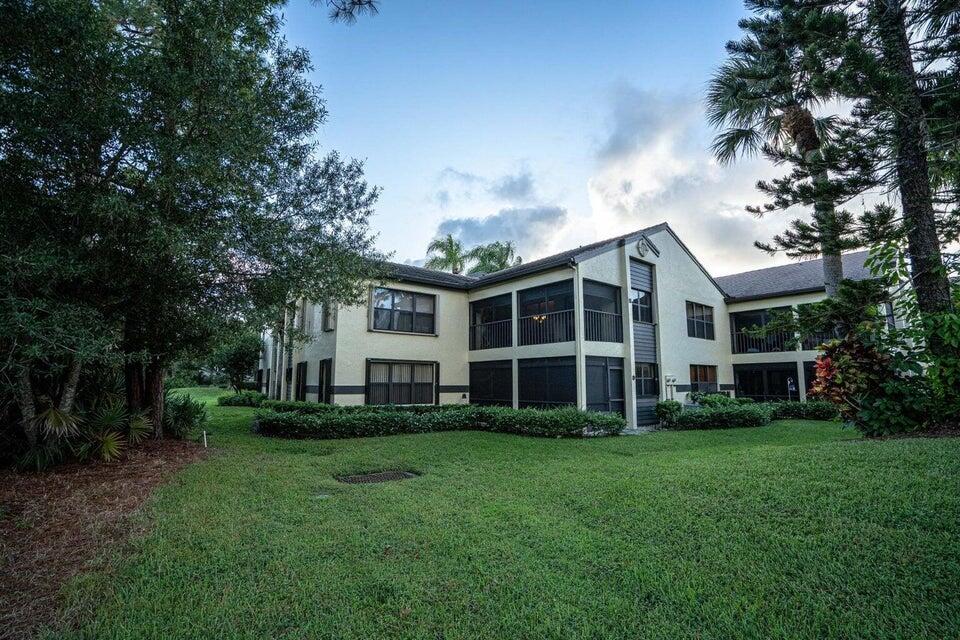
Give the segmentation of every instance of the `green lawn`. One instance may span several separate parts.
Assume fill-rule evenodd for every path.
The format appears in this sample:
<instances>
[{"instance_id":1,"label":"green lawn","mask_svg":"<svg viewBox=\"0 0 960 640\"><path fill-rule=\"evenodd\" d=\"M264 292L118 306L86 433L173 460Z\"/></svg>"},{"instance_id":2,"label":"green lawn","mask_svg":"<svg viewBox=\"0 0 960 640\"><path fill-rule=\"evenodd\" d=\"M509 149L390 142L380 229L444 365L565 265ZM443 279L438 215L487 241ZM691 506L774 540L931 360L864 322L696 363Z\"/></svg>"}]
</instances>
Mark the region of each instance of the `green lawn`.
<instances>
[{"instance_id":1,"label":"green lawn","mask_svg":"<svg viewBox=\"0 0 960 640\"><path fill-rule=\"evenodd\" d=\"M678 638L960 638L960 441L953 439L862 441L836 424L788 421L760 429L670 433L588 440L548 440L487 433L446 433L323 442L269 440L249 434L250 409L211 406L210 442L221 453L184 471L151 501L152 530L112 572L85 576L72 585L70 603L83 612L80 630L55 637L109 638ZM336 483L333 474L407 467L424 474L412 480L363 487ZM210 400L223 390L203 391Z\"/></svg>"}]
</instances>

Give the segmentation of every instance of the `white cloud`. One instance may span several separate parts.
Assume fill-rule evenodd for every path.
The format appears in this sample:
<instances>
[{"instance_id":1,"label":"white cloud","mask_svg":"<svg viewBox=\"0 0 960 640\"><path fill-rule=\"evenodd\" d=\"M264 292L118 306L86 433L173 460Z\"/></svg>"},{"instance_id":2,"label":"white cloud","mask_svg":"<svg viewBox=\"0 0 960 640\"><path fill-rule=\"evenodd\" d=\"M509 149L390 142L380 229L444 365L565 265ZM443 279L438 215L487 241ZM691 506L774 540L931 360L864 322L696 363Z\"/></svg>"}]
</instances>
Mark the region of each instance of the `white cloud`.
<instances>
[{"instance_id":1,"label":"white cloud","mask_svg":"<svg viewBox=\"0 0 960 640\"><path fill-rule=\"evenodd\" d=\"M777 175L783 171L761 160L747 160L731 166L719 167L708 151L713 132L706 128L699 97L693 96L662 96L621 84L612 93L606 133L596 148L596 169L587 182L591 212L586 217L574 218L565 234L575 244L584 244L583 238L610 236L666 221L715 276L785 262L785 256L773 259L752 246L755 240L766 240L783 229L798 212L771 214L759 220L744 211L745 205L763 202L755 187L756 180Z\"/></svg>"}]
</instances>

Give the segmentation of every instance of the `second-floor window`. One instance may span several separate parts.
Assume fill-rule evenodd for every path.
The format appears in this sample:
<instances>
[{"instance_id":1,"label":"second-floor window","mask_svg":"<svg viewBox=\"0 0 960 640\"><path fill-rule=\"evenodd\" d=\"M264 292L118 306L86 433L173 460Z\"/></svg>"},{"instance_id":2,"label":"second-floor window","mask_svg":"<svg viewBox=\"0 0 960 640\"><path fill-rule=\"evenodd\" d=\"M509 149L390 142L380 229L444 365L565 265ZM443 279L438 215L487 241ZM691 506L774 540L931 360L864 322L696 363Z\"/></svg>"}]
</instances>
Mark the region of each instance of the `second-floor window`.
<instances>
[{"instance_id":1,"label":"second-floor window","mask_svg":"<svg viewBox=\"0 0 960 640\"><path fill-rule=\"evenodd\" d=\"M652 296L651 292L638 289L630 289L630 303L632 318L633 322L639 322L652 323Z\"/></svg>"},{"instance_id":2,"label":"second-floor window","mask_svg":"<svg viewBox=\"0 0 960 640\"><path fill-rule=\"evenodd\" d=\"M714 340L715 334L713 307L693 302L687 301L686 304L687 328L689 337L693 337Z\"/></svg>"},{"instance_id":3,"label":"second-floor window","mask_svg":"<svg viewBox=\"0 0 960 640\"><path fill-rule=\"evenodd\" d=\"M373 296L372 328L376 330L426 334L435 334L435 327L436 295L419 293L395 289L379 287L374 289Z\"/></svg>"},{"instance_id":4,"label":"second-floor window","mask_svg":"<svg viewBox=\"0 0 960 640\"><path fill-rule=\"evenodd\" d=\"M321 311L321 327L323 331L331 331L335 330L335 310L332 303L328 302L324 302Z\"/></svg>"}]
</instances>

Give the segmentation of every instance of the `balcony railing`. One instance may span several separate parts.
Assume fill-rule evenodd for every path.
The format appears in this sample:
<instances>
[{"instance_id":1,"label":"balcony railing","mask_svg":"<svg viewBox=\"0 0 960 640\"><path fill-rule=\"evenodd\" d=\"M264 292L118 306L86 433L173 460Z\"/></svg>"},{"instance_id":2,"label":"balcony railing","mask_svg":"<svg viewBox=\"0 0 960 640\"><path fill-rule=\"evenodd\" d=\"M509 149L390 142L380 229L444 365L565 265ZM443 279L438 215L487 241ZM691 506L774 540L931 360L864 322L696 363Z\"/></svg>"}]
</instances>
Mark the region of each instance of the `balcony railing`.
<instances>
[{"instance_id":1,"label":"balcony railing","mask_svg":"<svg viewBox=\"0 0 960 640\"><path fill-rule=\"evenodd\" d=\"M519 345L526 345L550 343L571 341L575 339L575 323L574 310L566 310L528 316L519 318L518 333Z\"/></svg>"},{"instance_id":2,"label":"balcony railing","mask_svg":"<svg viewBox=\"0 0 960 640\"><path fill-rule=\"evenodd\" d=\"M780 352L791 350L787 348L787 343L794 337L787 333L775 333L764 336L754 336L741 331L732 333L732 352L735 354Z\"/></svg>"},{"instance_id":3,"label":"balcony railing","mask_svg":"<svg viewBox=\"0 0 960 640\"><path fill-rule=\"evenodd\" d=\"M831 340L835 337L831 332L821 332L805 337L802 342L801 346L803 350L818 350L820 345Z\"/></svg>"},{"instance_id":4,"label":"balcony railing","mask_svg":"<svg viewBox=\"0 0 960 640\"><path fill-rule=\"evenodd\" d=\"M490 322L470 326L470 341L469 348L472 350L478 350L512 346L512 320L505 320Z\"/></svg>"},{"instance_id":5,"label":"balcony railing","mask_svg":"<svg viewBox=\"0 0 960 640\"><path fill-rule=\"evenodd\" d=\"M584 311L585 321L585 339L589 341L616 342L623 342L623 331L622 318L621 314L611 313L587 309Z\"/></svg>"}]
</instances>

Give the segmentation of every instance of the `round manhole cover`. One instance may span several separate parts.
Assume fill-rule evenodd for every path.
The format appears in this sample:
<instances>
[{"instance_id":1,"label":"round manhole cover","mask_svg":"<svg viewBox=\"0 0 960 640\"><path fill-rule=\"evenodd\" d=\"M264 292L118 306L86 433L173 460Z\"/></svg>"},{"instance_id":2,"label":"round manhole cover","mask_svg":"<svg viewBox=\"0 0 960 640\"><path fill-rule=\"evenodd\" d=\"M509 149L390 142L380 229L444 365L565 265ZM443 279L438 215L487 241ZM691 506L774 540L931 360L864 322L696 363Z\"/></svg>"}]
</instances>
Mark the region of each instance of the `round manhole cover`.
<instances>
[{"instance_id":1,"label":"round manhole cover","mask_svg":"<svg viewBox=\"0 0 960 640\"><path fill-rule=\"evenodd\" d=\"M343 483L354 484L360 484L379 483L407 479L417 477L418 474L408 471L400 471L394 470L392 471L385 471L372 473L352 475L334 476L337 480Z\"/></svg>"}]
</instances>

